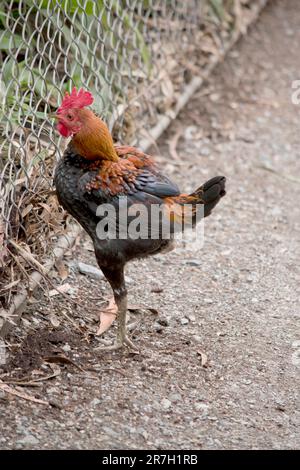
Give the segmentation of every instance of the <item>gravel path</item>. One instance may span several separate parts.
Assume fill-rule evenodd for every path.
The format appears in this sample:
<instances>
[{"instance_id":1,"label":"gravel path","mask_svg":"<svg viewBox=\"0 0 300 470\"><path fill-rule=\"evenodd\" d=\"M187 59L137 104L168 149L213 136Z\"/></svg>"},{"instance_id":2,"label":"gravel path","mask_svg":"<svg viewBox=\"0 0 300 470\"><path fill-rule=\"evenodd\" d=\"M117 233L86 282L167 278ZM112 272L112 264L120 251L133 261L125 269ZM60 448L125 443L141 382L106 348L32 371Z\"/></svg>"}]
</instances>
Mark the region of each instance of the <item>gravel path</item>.
<instances>
[{"instance_id":1,"label":"gravel path","mask_svg":"<svg viewBox=\"0 0 300 470\"><path fill-rule=\"evenodd\" d=\"M67 283L71 284L70 301L78 299L78 307L61 296L53 297L51 304L42 297L33 303L23 321L23 327L32 331L22 351L22 361L13 348L11 361L18 365L23 375L34 367L47 375L49 367L38 363L37 351L42 348L46 356L53 355L53 345L70 357L86 371L90 368L98 372L84 372L69 364L53 367L60 376L41 382L41 387L23 388L18 390L52 402L52 407L36 404L0 391L1 435L0 448L153 449L291 449L300 446L299 417L300 357L299 295L300 165L299 108L291 103L292 81L299 79L300 9L298 0L282 0L265 9L259 22L231 53L225 63L218 68L205 88L200 90L158 144L161 166L187 192L215 174L225 174L228 179L228 194L205 224L205 243L201 252L191 243L167 255L132 264L128 267L130 303L153 307L133 335L142 352L137 356L129 352L101 353L95 350L97 339L84 340L69 323L61 321L63 312L72 315L76 323L96 328L96 309L102 304L98 299L110 293L106 282L94 280L77 272L74 259L95 264L87 239L83 240L66 260L71 267ZM174 153L174 142L178 137L178 143Z\"/></svg>"}]
</instances>

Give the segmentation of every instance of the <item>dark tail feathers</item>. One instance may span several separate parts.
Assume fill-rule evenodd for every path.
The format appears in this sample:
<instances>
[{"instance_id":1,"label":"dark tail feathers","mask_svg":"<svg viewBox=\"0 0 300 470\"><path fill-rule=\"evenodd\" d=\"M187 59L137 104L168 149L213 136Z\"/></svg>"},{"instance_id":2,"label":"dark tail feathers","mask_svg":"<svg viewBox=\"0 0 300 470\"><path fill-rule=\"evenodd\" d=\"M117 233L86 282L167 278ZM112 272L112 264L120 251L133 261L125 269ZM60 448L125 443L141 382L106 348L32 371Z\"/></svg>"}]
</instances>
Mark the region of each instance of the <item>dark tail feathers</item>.
<instances>
[{"instance_id":1,"label":"dark tail feathers","mask_svg":"<svg viewBox=\"0 0 300 470\"><path fill-rule=\"evenodd\" d=\"M216 176L205 183L194 192L190 196L197 196L197 203L202 204L204 203L204 217L208 217L215 206L216 206L219 201L226 193L225 188L226 178L223 176Z\"/></svg>"}]
</instances>

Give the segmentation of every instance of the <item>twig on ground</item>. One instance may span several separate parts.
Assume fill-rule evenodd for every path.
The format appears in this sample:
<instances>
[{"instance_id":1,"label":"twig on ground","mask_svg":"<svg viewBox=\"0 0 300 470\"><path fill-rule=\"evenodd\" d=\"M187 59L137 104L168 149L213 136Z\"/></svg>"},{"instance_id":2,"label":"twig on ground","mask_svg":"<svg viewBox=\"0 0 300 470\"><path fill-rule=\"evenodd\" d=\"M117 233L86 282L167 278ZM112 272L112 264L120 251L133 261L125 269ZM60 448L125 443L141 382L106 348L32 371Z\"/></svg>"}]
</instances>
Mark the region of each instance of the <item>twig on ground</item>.
<instances>
[{"instance_id":1,"label":"twig on ground","mask_svg":"<svg viewBox=\"0 0 300 470\"><path fill-rule=\"evenodd\" d=\"M289 181L300 184L300 179L292 176L283 174L282 172L278 172L277 170L270 166L262 164L263 165L258 165L257 168L263 169L272 173L276 175L281 178L283 178Z\"/></svg>"},{"instance_id":2,"label":"twig on ground","mask_svg":"<svg viewBox=\"0 0 300 470\"><path fill-rule=\"evenodd\" d=\"M46 276L46 271L45 271L43 266L39 263L31 253L24 249L19 245L16 243L11 239L9 240L9 244L13 246L20 254L24 259L36 268L37 268L40 273L44 276Z\"/></svg>"},{"instance_id":3,"label":"twig on ground","mask_svg":"<svg viewBox=\"0 0 300 470\"><path fill-rule=\"evenodd\" d=\"M98 379L99 378L92 375L89 375L86 370L85 370L75 362L71 359L64 355L60 354L61 355L54 356L50 356L45 358L44 360L50 364L51 363L70 364L72 365L85 374L85 376L91 378L96 379L94 378Z\"/></svg>"},{"instance_id":4,"label":"twig on ground","mask_svg":"<svg viewBox=\"0 0 300 470\"><path fill-rule=\"evenodd\" d=\"M173 160L177 161L178 162L180 161L181 163L181 160L177 152L177 147L178 141L182 134L182 128L180 128L169 141L169 152Z\"/></svg>"},{"instance_id":5,"label":"twig on ground","mask_svg":"<svg viewBox=\"0 0 300 470\"><path fill-rule=\"evenodd\" d=\"M49 406L50 405L49 402L44 400L38 399L28 394L17 390L4 383L0 380L0 389L9 394L11 394L19 397L20 398L36 403L45 405Z\"/></svg>"},{"instance_id":6,"label":"twig on ground","mask_svg":"<svg viewBox=\"0 0 300 470\"><path fill-rule=\"evenodd\" d=\"M61 371L60 367L55 364L50 364L49 362L49 365L53 372L52 374L34 379L32 379L29 377L23 377L17 380L6 380L5 383L10 385L29 386L39 386L41 381L42 382L54 378L60 375Z\"/></svg>"},{"instance_id":7,"label":"twig on ground","mask_svg":"<svg viewBox=\"0 0 300 470\"><path fill-rule=\"evenodd\" d=\"M125 377L128 377L128 374L127 374L122 370L114 368L105 368L100 370L102 371L100 372L116 372L120 374Z\"/></svg>"}]
</instances>

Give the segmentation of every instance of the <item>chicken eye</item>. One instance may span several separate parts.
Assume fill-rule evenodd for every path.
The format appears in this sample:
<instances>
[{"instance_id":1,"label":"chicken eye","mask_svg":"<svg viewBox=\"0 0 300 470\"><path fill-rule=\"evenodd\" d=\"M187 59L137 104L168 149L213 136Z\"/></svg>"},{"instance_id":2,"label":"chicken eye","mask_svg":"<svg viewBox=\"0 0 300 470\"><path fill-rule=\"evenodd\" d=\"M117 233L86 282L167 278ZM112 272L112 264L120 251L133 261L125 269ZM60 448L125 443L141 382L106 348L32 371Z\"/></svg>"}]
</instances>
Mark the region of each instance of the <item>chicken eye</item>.
<instances>
[{"instance_id":1,"label":"chicken eye","mask_svg":"<svg viewBox=\"0 0 300 470\"><path fill-rule=\"evenodd\" d=\"M74 118L75 117L71 114L67 114L67 116L68 120L72 121Z\"/></svg>"}]
</instances>

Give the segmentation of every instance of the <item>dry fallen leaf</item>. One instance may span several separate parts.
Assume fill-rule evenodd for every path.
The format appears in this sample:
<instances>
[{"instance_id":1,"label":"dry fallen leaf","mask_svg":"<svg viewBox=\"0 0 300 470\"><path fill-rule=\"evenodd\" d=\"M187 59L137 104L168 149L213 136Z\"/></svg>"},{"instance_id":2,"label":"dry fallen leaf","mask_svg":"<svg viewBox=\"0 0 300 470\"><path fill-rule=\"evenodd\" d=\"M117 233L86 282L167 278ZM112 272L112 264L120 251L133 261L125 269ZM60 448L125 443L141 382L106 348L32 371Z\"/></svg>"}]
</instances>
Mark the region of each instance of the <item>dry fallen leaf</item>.
<instances>
[{"instance_id":1,"label":"dry fallen leaf","mask_svg":"<svg viewBox=\"0 0 300 470\"><path fill-rule=\"evenodd\" d=\"M38 399L28 394L15 389L4 383L0 380L0 389L7 393L11 394L32 402L41 404L45 405L49 405L49 403L50 402L39 399Z\"/></svg>"},{"instance_id":2,"label":"dry fallen leaf","mask_svg":"<svg viewBox=\"0 0 300 470\"><path fill-rule=\"evenodd\" d=\"M19 284L20 280L20 279L13 281L10 283L6 285L2 288L1 287L1 291L9 290L10 289L18 284ZM1 259L0 261L1 263Z\"/></svg>"},{"instance_id":3,"label":"dry fallen leaf","mask_svg":"<svg viewBox=\"0 0 300 470\"><path fill-rule=\"evenodd\" d=\"M68 283L62 285L61 286L57 286L56 288L49 291L49 297L52 297L60 294L61 293L68 293L71 288L71 285Z\"/></svg>"},{"instance_id":4,"label":"dry fallen leaf","mask_svg":"<svg viewBox=\"0 0 300 470\"><path fill-rule=\"evenodd\" d=\"M58 259L55 264L55 266L57 270L62 281L63 281L67 278L69 274L69 270L65 263L64 263L62 259Z\"/></svg>"},{"instance_id":5,"label":"dry fallen leaf","mask_svg":"<svg viewBox=\"0 0 300 470\"><path fill-rule=\"evenodd\" d=\"M180 161L180 158L177 152L177 147L178 141L183 132L182 129L179 129L169 141L169 152L173 160L178 161Z\"/></svg>"},{"instance_id":6,"label":"dry fallen leaf","mask_svg":"<svg viewBox=\"0 0 300 470\"><path fill-rule=\"evenodd\" d=\"M71 359L64 355L60 354L59 355L49 356L44 358L45 362L51 363L66 364L70 364L74 366L78 369L82 371L84 371L84 369L83 369L79 366Z\"/></svg>"},{"instance_id":7,"label":"dry fallen leaf","mask_svg":"<svg viewBox=\"0 0 300 470\"><path fill-rule=\"evenodd\" d=\"M33 205L31 204L29 204L22 212L21 214L24 219L28 213L29 215L29 212L33 209Z\"/></svg>"},{"instance_id":8,"label":"dry fallen leaf","mask_svg":"<svg viewBox=\"0 0 300 470\"><path fill-rule=\"evenodd\" d=\"M51 323L54 328L55 328L59 327L60 323L59 319L58 318L55 314L51 314L49 318Z\"/></svg>"}]
</instances>

